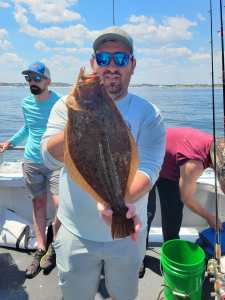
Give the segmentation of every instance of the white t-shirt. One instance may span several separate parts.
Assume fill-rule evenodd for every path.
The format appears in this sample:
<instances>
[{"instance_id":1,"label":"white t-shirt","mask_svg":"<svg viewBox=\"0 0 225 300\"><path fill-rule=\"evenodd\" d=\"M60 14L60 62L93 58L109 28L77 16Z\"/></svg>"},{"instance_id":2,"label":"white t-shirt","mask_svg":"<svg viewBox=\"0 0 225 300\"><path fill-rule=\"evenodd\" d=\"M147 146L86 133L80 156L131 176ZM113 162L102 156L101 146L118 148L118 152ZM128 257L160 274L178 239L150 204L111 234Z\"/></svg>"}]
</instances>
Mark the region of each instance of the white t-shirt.
<instances>
[{"instance_id":1,"label":"white t-shirt","mask_svg":"<svg viewBox=\"0 0 225 300\"><path fill-rule=\"evenodd\" d=\"M66 169L62 163L54 159L47 151L47 142L48 138L64 130L67 120L67 108L65 103L66 95L56 103L51 112L48 123L47 129L42 140L42 152L44 163L51 169L62 167L59 188L59 196L60 198L58 212L57 216L63 225L74 234L88 240L103 242L112 241L111 231L109 226L105 224L96 208L96 202L93 197L76 184L70 177ZM165 128L159 110L151 103L133 94L128 94L127 96L115 102L119 110L131 131L137 145L139 160L139 170L148 176L153 186L157 178L163 161L165 150ZM142 228L146 228L147 218L147 197L144 197L135 203L137 213L142 221Z\"/></svg>"}]
</instances>

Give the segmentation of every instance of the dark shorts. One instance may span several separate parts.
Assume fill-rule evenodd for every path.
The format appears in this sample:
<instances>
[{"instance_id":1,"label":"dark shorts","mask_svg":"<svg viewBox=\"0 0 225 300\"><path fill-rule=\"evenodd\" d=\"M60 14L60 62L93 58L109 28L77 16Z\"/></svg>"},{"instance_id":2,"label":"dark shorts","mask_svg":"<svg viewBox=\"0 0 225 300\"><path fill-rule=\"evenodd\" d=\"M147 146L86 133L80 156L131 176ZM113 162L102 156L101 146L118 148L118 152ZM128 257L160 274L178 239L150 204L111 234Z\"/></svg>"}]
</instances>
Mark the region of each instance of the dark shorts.
<instances>
[{"instance_id":1,"label":"dark shorts","mask_svg":"<svg viewBox=\"0 0 225 300\"><path fill-rule=\"evenodd\" d=\"M26 186L29 193L32 199L40 196L47 193L48 191L52 195L58 195L59 187L59 178L60 170L55 170L53 171L49 169L43 164L35 163L28 161L24 161L22 164L23 174Z\"/></svg>"}]
</instances>

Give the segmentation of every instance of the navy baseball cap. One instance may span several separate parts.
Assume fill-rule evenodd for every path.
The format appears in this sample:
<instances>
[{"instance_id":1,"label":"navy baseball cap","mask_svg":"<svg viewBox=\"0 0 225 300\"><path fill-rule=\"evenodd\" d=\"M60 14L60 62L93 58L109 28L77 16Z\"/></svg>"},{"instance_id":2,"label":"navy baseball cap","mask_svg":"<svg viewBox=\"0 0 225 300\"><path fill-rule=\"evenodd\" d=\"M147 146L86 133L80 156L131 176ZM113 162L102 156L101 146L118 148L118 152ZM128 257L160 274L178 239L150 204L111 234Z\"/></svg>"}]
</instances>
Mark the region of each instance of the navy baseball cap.
<instances>
[{"instance_id":1,"label":"navy baseball cap","mask_svg":"<svg viewBox=\"0 0 225 300\"><path fill-rule=\"evenodd\" d=\"M51 80L50 72L48 68L46 67L44 63L38 61L33 63L25 70L21 72L23 73L21 74L26 75L30 73L33 72L39 75Z\"/></svg>"}]
</instances>

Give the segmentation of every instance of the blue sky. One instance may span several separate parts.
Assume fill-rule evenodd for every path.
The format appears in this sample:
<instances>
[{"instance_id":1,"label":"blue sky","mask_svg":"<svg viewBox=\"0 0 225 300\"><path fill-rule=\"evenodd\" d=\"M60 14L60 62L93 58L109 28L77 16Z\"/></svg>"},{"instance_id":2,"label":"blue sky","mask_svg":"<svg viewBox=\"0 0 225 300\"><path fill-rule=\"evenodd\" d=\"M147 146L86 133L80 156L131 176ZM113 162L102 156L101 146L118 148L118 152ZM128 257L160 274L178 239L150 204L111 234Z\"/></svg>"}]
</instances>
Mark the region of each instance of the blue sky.
<instances>
[{"instance_id":1,"label":"blue sky","mask_svg":"<svg viewBox=\"0 0 225 300\"><path fill-rule=\"evenodd\" d=\"M112 0L21 0L9 1L0 0L0 82L23 82L21 71L27 67L32 61L41 60L48 65L52 74L52 80L56 81L72 83L76 77L81 66L85 66L89 71L89 59L92 53L92 42L100 30L113 25ZM209 1L205 0L115 0L115 23L129 32L134 40L137 66L131 82L135 83L166 84L189 83L210 83L210 46ZM219 29L219 0L213 0L213 18L214 24L213 33L214 39L215 81L221 83L221 55Z\"/></svg>"}]
</instances>

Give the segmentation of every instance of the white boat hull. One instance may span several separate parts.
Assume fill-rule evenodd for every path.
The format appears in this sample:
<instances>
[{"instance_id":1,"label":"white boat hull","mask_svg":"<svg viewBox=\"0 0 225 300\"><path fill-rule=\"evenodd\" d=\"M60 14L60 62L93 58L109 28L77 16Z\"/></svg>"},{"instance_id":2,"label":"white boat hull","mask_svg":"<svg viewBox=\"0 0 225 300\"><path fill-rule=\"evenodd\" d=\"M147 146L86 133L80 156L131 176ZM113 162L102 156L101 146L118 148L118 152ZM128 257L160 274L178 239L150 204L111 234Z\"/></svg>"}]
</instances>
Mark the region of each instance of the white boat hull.
<instances>
[{"instance_id":1,"label":"white boat hull","mask_svg":"<svg viewBox=\"0 0 225 300\"><path fill-rule=\"evenodd\" d=\"M24 183L22 173L21 162L3 162L0 166L0 207L8 208L16 212L16 213L30 222L32 222L32 201L28 196ZM215 204L214 181L214 174L211 169L207 169L199 179L196 197L200 203L210 211L215 213ZM184 211L182 226L180 234L182 239L195 240L198 236L198 231L208 226L205 220L192 212L185 206ZM159 201L157 201L157 205L156 214L152 224L150 235L150 240L154 242L162 242L161 222L161 218ZM222 222L225 220L225 197L218 187L219 211L219 216ZM48 200L48 219L51 219L54 215L52 203Z\"/></svg>"},{"instance_id":2,"label":"white boat hull","mask_svg":"<svg viewBox=\"0 0 225 300\"><path fill-rule=\"evenodd\" d=\"M30 199L25 186L23 178L21 162L3 162L0 166L0 207L8 208L16 212L16 213L30 222L32 222L32 199ZM48 219L52 218L54 214L53 204L48 200Z\"/></svg>"}]
</instances>

